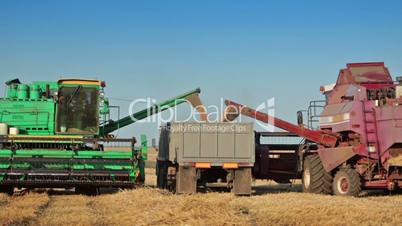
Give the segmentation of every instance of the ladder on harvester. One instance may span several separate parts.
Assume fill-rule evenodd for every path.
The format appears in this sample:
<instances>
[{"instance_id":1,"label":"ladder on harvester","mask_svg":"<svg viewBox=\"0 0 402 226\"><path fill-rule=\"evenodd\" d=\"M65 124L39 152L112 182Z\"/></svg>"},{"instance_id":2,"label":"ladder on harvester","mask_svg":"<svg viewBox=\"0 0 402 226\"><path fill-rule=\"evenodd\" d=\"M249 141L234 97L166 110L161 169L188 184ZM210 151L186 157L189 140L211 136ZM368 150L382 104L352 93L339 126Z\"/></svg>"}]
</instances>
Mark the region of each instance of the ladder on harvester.
<instances>
[{"instance_id":1,"label":"ladder on harvester","mask_svg":"<svg viewBox=\"0 0 402 226\"><path fill-rule=\"evenodd\" d=\"M372 107L370 102L363 102L363 111L364 117L363 117L365 129L366 137L366 142L368 147L367 152L369 158L371 157L373 153L377 153L378 161L378 167L380 163L379 143L377 130L377 126L376 113L373 105Z\"/></svg>"}]
</instances>

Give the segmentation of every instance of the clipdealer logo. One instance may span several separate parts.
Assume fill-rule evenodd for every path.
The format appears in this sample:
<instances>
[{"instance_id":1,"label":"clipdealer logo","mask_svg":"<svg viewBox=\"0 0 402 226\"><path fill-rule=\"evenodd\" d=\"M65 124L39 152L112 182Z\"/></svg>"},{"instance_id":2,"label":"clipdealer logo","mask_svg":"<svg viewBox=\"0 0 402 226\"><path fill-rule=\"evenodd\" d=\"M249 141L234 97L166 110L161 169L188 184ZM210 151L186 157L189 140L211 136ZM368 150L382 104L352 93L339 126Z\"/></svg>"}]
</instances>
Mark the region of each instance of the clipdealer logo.
<instances>
[{"instance_id":1,"label":"clipdealer logo","mask_svg":"<svg viewBox=\"0 0 402 226\"><path fill-rule=\"evenodd\" d=\"M141 98L133 100L130 104L128 111L132 120L141 123L157 123L158 126L171 122L177 122L181 123L186 122L193 122L200 123L205 121L201 120L201 112L205 113L208 122L215 123L225 121L232 121L242 123L245 117L238 113L243 109L234 109L230 106L225 106L225 100L221 97L219 105L211 105L203 106L205 105L194 106L191 102L186 99L178 99L173 103L169 105L158 105L156 99L151 98ZM268 132L273 132L275 128L274 126L275 114L275 98L270 98L258 105L255 110L269 115L268 120L269 124L256 119L256 124L264 130ZM175 106L182 103L188 103L186 105L188 109L186 111L182 110L181 114L178 113L178 108L170 106ZM232 111L227 115L225 113L230 107ZM137 111L137 110L145 107L144 110ZM159 112L165 112L162 114Z\"/></svg>"},{"instance_id":2,"label":"clipdealer logo","mask_svg":"<svg viewBox=\"0 0 402 226\"><path fill-rule=\"evenodd\" d=\"M258 107L257 105L256 111L262 112L268 114L268 123L263 122L258 120L256 120L256 124L260 126L263 129L268 132L274 132L275 128L275 98L271 98L261 103Z\"/></svg>"}]
</instances>

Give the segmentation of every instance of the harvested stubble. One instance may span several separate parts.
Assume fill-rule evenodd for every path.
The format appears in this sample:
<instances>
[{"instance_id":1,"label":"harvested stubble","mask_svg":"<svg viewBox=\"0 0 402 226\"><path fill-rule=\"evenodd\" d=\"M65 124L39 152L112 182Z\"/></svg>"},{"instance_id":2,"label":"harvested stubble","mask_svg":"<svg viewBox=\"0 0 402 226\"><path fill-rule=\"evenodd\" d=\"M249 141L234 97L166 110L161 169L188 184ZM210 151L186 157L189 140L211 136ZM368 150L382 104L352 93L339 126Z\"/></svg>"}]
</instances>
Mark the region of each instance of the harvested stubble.
<instances>
[{"instance_id":1,"label":"harvested stubble","mask_svg":"<svg viewBox=\"0 0 402 226\"><path fill-rule=\"evenodd\" d=\"M11 197L1 196L0 203L1 207L0 222L5 225L10 224L55 225L61 226L66 225L402 225L402 219L399 214L402 207L402 195L388 196L371 196L359 198L349 198L299 193L295 192L271 193L249 197L236 197L229 193L209 193L190 196L186 195L177 196L161 190L149 188L140 188L138 189L93 197L74 195L50 195L32 193L21 197Z\"/></svg>"},{"instance_id":2,"label":"harvested stubble","mask_svg":"<svg viewBox=\"0 0 402 226\"><path fill-rule=\"evenodd\" d=\"M9 197L5 194L1 194L0 197L0 225L20 225L24 224L33 223L36 219L36 218L47 205L49 201L49 196L45 194L31 194L20 196Z\"/></svg>"}]
</instances>

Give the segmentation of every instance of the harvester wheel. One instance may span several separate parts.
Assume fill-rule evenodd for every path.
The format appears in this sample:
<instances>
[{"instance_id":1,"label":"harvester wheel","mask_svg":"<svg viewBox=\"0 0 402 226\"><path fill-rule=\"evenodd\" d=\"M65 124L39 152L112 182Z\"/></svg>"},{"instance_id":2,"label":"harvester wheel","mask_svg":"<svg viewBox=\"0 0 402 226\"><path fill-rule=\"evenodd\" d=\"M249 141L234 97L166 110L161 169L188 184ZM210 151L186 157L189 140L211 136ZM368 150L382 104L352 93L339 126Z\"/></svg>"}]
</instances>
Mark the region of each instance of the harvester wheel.
<instances>
[{"instance_id":1,"label":"harvester wheel","mask_svg":"<svg viewBox=\"0 0 402 226\"><path fill-rule=\"evenodd\" d=\"M333 178L331 174L324 169L320 159L318 155L314 154L313 155L309 155L304 158L303 167L302 182L303 186L303 192L313 193L320 194L332 194L332 182Z\"/></svg>"},{"instance_id":2,"label":"harvester wheel","mask_svg":"<svg viewBox=\"0 0 402 226\"><path fill-rule=\"evenodd\" d=\"M349 168L341 168L336 174L334 178L333 185L333 191L335 195L348 196L357 196L360 194L362 185L361 184L361 178L357 171L355 169Z\"/></svg>"}]
</instances>

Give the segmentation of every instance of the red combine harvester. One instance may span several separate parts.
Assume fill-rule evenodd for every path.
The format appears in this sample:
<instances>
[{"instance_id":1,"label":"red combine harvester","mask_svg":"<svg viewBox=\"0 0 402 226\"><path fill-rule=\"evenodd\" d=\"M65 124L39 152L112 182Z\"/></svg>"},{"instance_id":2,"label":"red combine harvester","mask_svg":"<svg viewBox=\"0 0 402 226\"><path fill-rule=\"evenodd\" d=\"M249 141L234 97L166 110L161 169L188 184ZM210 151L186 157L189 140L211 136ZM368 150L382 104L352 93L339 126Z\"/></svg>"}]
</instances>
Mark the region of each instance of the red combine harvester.
<instances>
[{"instance_id":1,"label":"red combine harvester","mask_svg":"<svg viewBox=\"0 0 402 226\"><path fill-rule=\"evenodd\" d=\"M270 162L281 162L286 163L282 167L292 167L287 169L281 169L278 174L272 174L272 167L281 167L277 165L270 166L264 165L263 153L257 144L256 157L256 166L254 170L254 177L265 179L273 179L277 181L286 181L292 178L302 178L304 192L357 196L362 189L380 189L392 191L402 187L402 78L398 77L398 83L394 82L388 70L383 63L352 63L340 71L336 85L320 87L326 98L322 113L319 116L319 129L312 129L303 125L302 118L298 112L298 125L293 124L234 102L227 100L226 105L231 113L237 112L264 122L306 139L307 143L300 145L293 156L276 157L277 159ZM271 174L263 176L260 167L271 169ZM288 175L294 168L298 169L293 176ZM293 161L293 166L288 165Z\"/></svg>"}]
</instances>

